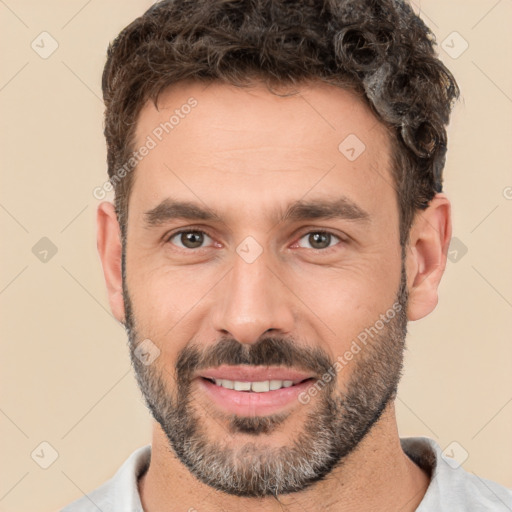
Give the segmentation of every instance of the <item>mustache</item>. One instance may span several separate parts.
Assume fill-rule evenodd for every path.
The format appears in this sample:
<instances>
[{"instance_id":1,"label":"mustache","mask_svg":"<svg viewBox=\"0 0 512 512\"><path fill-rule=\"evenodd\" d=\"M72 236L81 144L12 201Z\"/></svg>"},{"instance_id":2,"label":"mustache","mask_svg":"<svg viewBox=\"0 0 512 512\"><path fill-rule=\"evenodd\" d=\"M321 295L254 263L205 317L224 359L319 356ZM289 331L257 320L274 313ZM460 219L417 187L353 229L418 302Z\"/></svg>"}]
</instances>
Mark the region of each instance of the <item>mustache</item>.
<instances>
[{"instance_id":1,"label":"mustache","mask_svg":"<svg viewBox=\"0 0 512 512\"><path fill-rule=\"evenodd\" d=\"M323 349L300 346L288 339L273 337L265 337L250 345L240 343L232 338L224 338L215 345L204 348L194 344L186 346L179 355L175 365L176 374L178 381L185 382L189 381L194 373L198 371L223 365L281 366L313 373L319 378L331 368L334 364Z\"/></svg>"}]
</instances>

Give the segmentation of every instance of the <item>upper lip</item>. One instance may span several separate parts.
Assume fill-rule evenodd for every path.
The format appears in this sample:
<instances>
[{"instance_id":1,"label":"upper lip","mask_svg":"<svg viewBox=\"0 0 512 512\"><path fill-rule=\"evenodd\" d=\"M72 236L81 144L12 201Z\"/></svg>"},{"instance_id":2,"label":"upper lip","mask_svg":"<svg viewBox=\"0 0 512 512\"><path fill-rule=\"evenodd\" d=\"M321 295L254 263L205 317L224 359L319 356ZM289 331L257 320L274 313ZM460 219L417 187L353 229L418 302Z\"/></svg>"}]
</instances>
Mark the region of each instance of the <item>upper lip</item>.
<instances>
[{"instance_id":1,"label":"upper lip","mask_svg":"<svg viewBox=\"0 0 512 512\"><path fill-rule=\"evenodd\" d=\"M233 366L223 365L218 367L202 370L198 372L195 376L212 379L222 379L234 381L251 382L257 382L275 380L286 380L293 381L294 384L313 377L314 376L303 371L279 367L259 367L244 365L246 366Z\"/></svg>"}]
</instances>

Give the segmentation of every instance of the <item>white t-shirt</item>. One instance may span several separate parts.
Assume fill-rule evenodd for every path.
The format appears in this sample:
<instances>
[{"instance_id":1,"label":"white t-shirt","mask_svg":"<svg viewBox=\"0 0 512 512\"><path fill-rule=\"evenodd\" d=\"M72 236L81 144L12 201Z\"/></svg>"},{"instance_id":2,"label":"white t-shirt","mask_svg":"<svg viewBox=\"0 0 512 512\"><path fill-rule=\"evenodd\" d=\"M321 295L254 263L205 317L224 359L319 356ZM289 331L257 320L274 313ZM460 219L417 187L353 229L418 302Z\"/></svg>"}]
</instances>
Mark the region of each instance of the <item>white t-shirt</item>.
<instances>
[{"instance_id":1,"label":"white t-shirt","mask_svg":"<svg viewBox=\"0 0 512 512\"><path fill-rule=\"evenodd\" d=\"M453 459L445 458L439 445L432 439L424 437L409 437L400 439L403 450L415 463L431 474L431 480L428 489L416 512L512 512L512 491L497 483L468 472L456 464ZM65 507L61 512L143 512L136 480L148 469L151 452L151 444L135 450L111 479L98 488Z\"/></svg>"}]
</instances>

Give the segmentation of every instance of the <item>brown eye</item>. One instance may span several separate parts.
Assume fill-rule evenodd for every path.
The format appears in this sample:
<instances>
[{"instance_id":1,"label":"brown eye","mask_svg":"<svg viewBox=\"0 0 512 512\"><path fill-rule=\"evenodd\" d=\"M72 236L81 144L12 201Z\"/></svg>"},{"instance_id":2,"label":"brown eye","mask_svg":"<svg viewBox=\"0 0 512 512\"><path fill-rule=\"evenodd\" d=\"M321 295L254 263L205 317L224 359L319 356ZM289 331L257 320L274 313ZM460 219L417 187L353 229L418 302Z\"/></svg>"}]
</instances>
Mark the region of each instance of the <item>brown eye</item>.
<instances>
[{"instance_id":1,"label":"brown eye","mask_svg":"<svg viewBox=\"0 0 512 512\"><path fill-rule=\"evenodd\" d=\"M335 235L331 233L323 231L313 231L304 235L300 240L305 239L307 240L311 247L305 247L317 250L322 250L327 249L331 247L331 242L335 239L341 242L341 239ZM300 247L304 247L303 246L299 244Z\"/></svg>"},{"instance_id":2,"label":"brown eye","mask_svg":"<svg viewBox=\"0 0 512 512\"><path fill-rule=\"evenodd\" d=\"M201 231L193 230L189 230L187 231L183 231L176 233L169 237L168 241L184 249L195 249L200 248L206 239L211 239L207 234ZM171 242L174 238L178 242Z\"/></svg>"}]
</instances>

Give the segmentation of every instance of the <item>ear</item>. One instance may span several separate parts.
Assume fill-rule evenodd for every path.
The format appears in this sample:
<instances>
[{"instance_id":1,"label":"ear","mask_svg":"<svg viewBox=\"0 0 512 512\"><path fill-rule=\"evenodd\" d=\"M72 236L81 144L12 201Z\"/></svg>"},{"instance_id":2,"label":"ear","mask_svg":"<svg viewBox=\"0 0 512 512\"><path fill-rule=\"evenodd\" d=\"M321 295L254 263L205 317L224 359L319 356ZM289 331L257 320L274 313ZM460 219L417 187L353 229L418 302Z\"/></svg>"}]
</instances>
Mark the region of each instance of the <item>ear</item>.
<instances>
[{"instance_id":1,"label":"ear","mask_svg":"<svg viewBox=\"0 0 512 512\"><path fill-rule=\"evenodd\" d=\"M417 320L426 316L434 310L438 302L438 287L446 266L448 250L452 235L451 212L451 205L445 194L438 193L431 201L427 209L417 212L411 228L409 243L407 249L406 263L409 298L407 314L409 321Z\"/></svg>"},{"instance_id":2,"label":"ear","mask_svg":"<svg viewBox=\"0 0 512 512\"><path fill-rule=\"evenodd\" d=\"M124 304L122 290L122 274L121 259L122 251L120 227L117 218L114 205L109 202L103 202L98 206L97 213L97 246L101 261L107 289L111 311L119 322L124 323L125 317Z\"/></svg>"}]
</instances>

